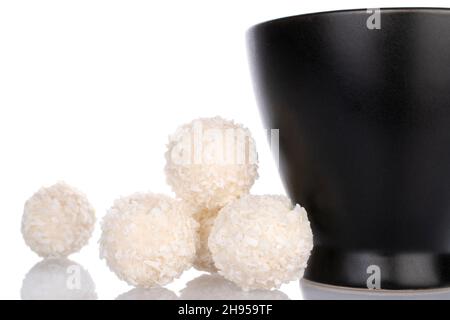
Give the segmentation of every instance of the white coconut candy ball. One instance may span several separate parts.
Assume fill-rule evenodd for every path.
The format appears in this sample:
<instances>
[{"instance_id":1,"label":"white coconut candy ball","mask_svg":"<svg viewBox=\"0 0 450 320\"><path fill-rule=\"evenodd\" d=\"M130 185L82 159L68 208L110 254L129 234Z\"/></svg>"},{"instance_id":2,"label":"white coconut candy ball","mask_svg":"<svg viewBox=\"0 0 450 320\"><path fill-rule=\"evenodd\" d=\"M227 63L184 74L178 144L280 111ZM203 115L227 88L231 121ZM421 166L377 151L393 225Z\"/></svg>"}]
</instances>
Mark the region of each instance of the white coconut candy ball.
<instances>
[{"instance_id":1,"label":"white coconut candy ball","mask_svg":"<svg viewBox=\"0 0 450 320\"><path fill-rule=\"evenodd\" d=\"M294 206L287 197L270 195L262 196L248 195L230 203L219 212L209 238L209 246L215 265L219 269L219 273L245 290L278 288L282 284L302 277L313 245L312 233L305 209L298 205Z\"/></svg>"},{"instance_id":2,"label":"white coconut candy ball","mask_svg":"<svg viewBox=\"0 0 450 320\"><path fill-rule=\"evenodd\" d=\"M196 269L213 273L218 271L214 264L208 245L208 239L216 218L218 214L219 209L204 209L202 210L197 210L194 215L194 219L195 218L199 225L197 233L197 248L196 257L193 264Z\"/></svg>"},{"instance_id":3,"label":"white coconut candy ball","mask_svg":"<svg viewBox=\"0 0 450 320\"><path fill-rule=\"evenodd\" d=\"M168 183L177 196L188 201L201 208L220 208L230 201L244 194L248 193L258 176L257 169L258 169L256 148L255 143L248 129L239 124L218 117L197 119L180 127L174 134L169 137L169 142L167 146L165 171Z\"/></svg>"},{"instance_id":4,"label":"white coconut candy ball","mask_svg":"<svg viewBox=\"0 0 450 320\"><path fill-rule=\"evenodd\" d=\"M49 187L42 188L38 191L29 199L25 203L21 229L26 244L41 257L64 257L79 250L88 243L94 229L95 219L95 212L84 194L64 182L60 182Z\"/></svg>"},{"instance_id":5,"label":"white coconut candy ball","mask_svg":"<svg viewBox=\"0 0 450 320\"><path fill-rule=\"evenodd\" d=\"M147 288L165 285L181 275L183 271L190 268L195 257L197 224L192 217L193 210L186 202L175 200L164 195L149 193L138 193L125 197L119 198L105 216L102 223L102 233L100 241L100 256L105 259L110 269L121 279L134 286Z\"/></svg>"},{"instance_id":6,"label":"white coconut candy ball","mask_svg":"<svg viewBox=\"0 0 450 320\"><path fill-rule=\"evenodd\" d=\"M88 271L78 264L65 258L47 258L37 264L28 272L23 281L21 292L21 298L24 300L96 300L97 296L94 283Z\"/></svg>"}]
</instances>

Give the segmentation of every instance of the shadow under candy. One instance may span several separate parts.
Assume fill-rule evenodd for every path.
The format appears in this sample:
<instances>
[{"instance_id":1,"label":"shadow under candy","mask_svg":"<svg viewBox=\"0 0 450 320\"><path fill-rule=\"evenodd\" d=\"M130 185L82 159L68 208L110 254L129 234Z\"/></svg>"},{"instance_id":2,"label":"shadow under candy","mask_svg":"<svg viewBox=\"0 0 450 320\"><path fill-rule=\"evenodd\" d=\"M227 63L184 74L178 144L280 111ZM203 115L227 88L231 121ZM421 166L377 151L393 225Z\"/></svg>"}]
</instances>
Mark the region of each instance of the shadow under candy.
<instances>
[{"instance_id":1,"label":"shadow under candy","mask_svg":"<svg viewBox=\"0 0 450 320\"><path fill-rule=\"evenodd\" d=\"M289 296L278 290L258 290L244 291L230 281L217 274L205 274L188 282L185 288L181 291L180 300L289 300Z\"/></svg>"},{"instance_id":2,"label":"shadow under candy","mask_svg":"<svg viewBox=\"0 0 450 320\"><path fill-rule=\"evenodd\" d=\"M316 283L304 279L300 281L300 289L305 300L450 300L450 289L424 290L393 291L361 289L355 289L329 286Z\"/></svg>"},{"instance_id":3,"label":"shadow under candy","mask_svg":"<svg viewBox=\"0 0 450 320\"><path fill-rule=\"evenodd\" d=\"M68 259L64 258L46 258L33 266L25 276L22 285L21 292L21 299L26 300L93 300L97 299L95 285L88 271L79 264Z\"/></svg>"}]
</instances>

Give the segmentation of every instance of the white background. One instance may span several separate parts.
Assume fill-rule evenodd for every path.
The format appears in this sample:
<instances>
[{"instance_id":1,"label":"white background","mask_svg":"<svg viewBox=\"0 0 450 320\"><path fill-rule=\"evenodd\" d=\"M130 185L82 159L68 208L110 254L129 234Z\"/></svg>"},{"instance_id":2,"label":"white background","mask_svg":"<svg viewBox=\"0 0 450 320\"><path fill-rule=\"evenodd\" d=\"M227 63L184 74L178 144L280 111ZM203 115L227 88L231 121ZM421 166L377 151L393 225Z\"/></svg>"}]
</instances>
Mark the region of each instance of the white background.
<instances>
[{"instance_id":1,"label":"white background","mask_svg":"<svg viewBox=\"0 0 450 320\"><path fill-rule=\"evenodd\" d=\"M284 193L268 149L255 103L246 60L245 31L253 24L273 18L324 10L402 6L447 6L449 1L268 1L264 0L230 1L117 1L113 0L41 1L16 1L0 1L0 293L0 298L19 298L23 277L40 259L25 246L19 231L24 201L41 186L64 180L84 191L96 208L99 221L116 197L138 191L172 192L165 184L163 155L168 135L179 125L196 117L218 115L238 121L249 127L256 139L260 158L260 178L252 189L252 193ZM132 288L116 278L98 257L99 223L88 246L70 258L88 269L96 285L99 298L112 299ZM184 287L186 281L201 273L189 271L168 287L176 292ZM297 281L281 287L292 300L302 298Z\"/></svg>"}]
</instances>

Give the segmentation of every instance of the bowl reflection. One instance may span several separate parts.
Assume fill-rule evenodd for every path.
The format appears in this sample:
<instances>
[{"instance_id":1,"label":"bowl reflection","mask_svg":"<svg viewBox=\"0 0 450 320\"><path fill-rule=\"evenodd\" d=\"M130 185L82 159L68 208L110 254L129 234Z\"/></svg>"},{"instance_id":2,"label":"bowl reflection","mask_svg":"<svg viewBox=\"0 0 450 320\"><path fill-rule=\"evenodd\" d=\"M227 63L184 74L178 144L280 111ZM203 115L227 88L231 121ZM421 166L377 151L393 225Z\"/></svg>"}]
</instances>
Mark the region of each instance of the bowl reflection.
<instances>
[{"instance_id":1,"label":"bowl reflection","mask_svg":"<svg viewBox=\"0 0 450 320\"><path fill-rule=\"evenodd\" d=\"M365 289L349 289L319 284L304 279L300 281L300 287L304 300L450 300L450 289L430 290L419 290L415 291L411 290L405 291L363 290Z\"/></svg>"}]
</instances>

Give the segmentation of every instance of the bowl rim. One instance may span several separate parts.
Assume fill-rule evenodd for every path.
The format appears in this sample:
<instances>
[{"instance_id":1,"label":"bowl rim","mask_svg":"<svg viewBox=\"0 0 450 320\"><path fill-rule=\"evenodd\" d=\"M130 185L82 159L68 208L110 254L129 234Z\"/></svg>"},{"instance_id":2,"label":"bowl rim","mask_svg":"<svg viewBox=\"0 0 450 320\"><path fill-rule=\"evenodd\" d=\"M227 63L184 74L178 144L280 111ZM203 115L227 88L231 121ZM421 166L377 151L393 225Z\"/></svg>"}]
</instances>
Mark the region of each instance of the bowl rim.
<instances>
[{"instance_id":1,"label":"bowl rim","mask_svg":"<svg viewBox=\"0 0 450 320\"><path fill-rule=\"evenodd\" d=\"M314 12L288 16L267 20L253 25L247 30L249 33L253 30L258 29L261 27L266 27L273 24L285 23L291 21L318 16L338 15L345 14L349 15L354 14L368 14L367 10L371 10L378 9L385 13L406 13L417 12L439 14L450 14L450 7L383 7L379 8L373 7L375 8L344 9L325 11Z\"/></svg>"}]
</instances>

